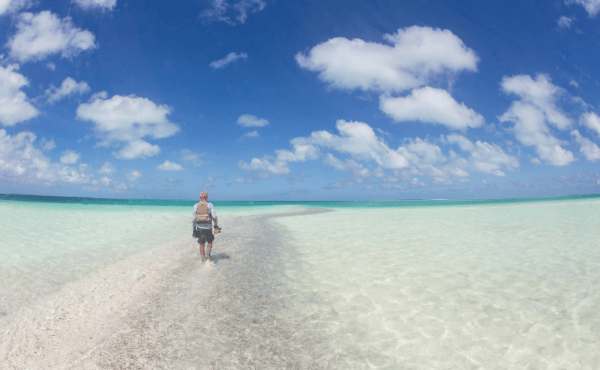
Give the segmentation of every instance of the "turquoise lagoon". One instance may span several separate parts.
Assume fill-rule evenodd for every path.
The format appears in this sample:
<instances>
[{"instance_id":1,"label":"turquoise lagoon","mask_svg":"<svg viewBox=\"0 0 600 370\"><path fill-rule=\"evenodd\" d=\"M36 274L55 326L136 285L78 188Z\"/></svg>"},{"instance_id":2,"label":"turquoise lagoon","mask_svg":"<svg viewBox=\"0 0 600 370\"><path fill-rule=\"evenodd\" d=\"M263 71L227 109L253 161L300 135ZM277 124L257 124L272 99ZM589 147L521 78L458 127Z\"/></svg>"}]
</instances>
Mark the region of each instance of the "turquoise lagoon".
<instances>
[{"instance_id":1,"label":"turquoise lagoon","mask_svg":"<svg viewBox=\"0 0 600 370\"><path fill-rule=\"evenodd\" d=\"M559 197L493 199L318 202L239 202L213 201L221 223L235 229L237 220L261 215L301 211L307 208L331 209L335 212L270 218L267 224L281 236L275 246L278 258L269 260L268 271L277 270L277 280L263 283L277 285L277 289L264 288L271 316L278 322L287 322L298 335L294 347L301 355L303 368L382 368L397 369L499 368L600 369L600 294L600 195ZM15 314L42 304L47 296L60 294L69 284L89 278L131 258L159 248L198 249L191 235L191 211L194 201L77 198L0 195L0 316L7 325ZM236 249L216 241L215 251L226 250L230 259L220 260L214 271L254 264L248 271L261 271L261 261L236 261ZM241 315L259 309L246 302L236 307ZM277 332L266 324L260 328L264 340ZM217 359L224 355L214 348L206 356ZM227 274L221 276L214 284L226 284ZM199 300L200 294L189 291L189 296ZM234 364L253 355L244 353ZM233 296L223 304L233 305ZM179 363L194 363L192 356L185 361ZM275 351L279 344L270 342Z\"/></svg>"}]
</instances>

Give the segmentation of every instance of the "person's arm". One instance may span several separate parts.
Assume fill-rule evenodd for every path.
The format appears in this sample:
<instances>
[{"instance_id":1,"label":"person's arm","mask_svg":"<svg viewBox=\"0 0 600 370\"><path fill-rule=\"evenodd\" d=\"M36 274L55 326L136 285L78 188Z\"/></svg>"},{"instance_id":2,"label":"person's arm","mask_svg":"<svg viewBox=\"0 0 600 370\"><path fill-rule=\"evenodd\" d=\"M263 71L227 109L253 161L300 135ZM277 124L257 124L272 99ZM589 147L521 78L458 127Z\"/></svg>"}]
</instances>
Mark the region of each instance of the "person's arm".
<instances>
[{"instance_id":1,"label":"person's arm","mask_svg":"<svg viewBox=\"0 0 600 370\"><path fill-rule=\"evenodd\" d=\"M193 230L196 230L196 222L195 224L197 209L197 204L195 204L193 210L193 217L192 222L193 226Z\"/></svg>"},{"instance_id":2,"label":"person's arm","mask_svg":"<svg viewBox=\"0 0 600 370\"><path fill-rule=\"evenodd\" d=\"M212 202L210 205L210 209L213 222L214 222L213 226L214 228L218 228L218 220L216 212L213 205L212 206Z\"/></svg>"}]
</instances>

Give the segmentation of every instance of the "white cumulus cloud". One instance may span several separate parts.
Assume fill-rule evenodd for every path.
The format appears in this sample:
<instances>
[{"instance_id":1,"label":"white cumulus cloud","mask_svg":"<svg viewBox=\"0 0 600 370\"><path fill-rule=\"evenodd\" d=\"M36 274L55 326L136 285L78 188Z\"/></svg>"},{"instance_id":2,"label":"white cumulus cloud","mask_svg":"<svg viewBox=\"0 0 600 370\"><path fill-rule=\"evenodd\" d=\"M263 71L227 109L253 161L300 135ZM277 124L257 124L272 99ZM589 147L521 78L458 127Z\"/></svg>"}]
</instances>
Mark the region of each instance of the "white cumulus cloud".
<instances>
[{"instance_id":1,"label":"white cumulus cloud","mask_svg":"<svg viewBox=\"0 0 600 370\"><path fill-rule=\"evenodd\" d=\"M553 166L567 166L575 160L573 153L561 147L560 142L557 138L552 135L549 128L546 123L546 118L543 112L533 105L517 101L512 103L509 109L499 118L501 122L511 121L515 123L514 130L515 136L523 145L535 147L540 159Z\"/></svg>"},{"instance_id":2,"label":"white cumulus cloud","mask_svg":"<svg viewBox=\"0 0 600 370\"><path fill-rule=\"evenodd\" d=\"M362 122L338 120L335 125L341 135L332 134L327 131L318 131L312 132L310 136L304 140L297 138L291 142L298 144L303 143L326 149L331 149L342 153L351 155L354 159L364 161L373 161L385 168L402 168L408 165L407 159L399 153L389 148L387 144L375 134L374 130L367 124Z\"/></svg>"},{"instance_id":3,"label":"white cumulus cloud","mask_svg":"<svg viewBox=\"0 0 600 370\"><path fill-rule=\"evenodd\" d=\"M461 150L466 152L470 152L474 150L474 146L472 142L464 136L462 135L454 134L450 134L452 135L447 135L445 138L448 143L453 144L457 144L460 148Z\"/></svg>"},{"instance_id":4,"label":"white cumulus cloud","mask_svg":"<svg viewBox=\"0 0 600 370\"><path fill-rule=\"evenodd\" d=\"M575 17L573 17L561 16L558 20L557 22L560 28L570 28L572 24L575 19Z\"/></svg>"},{"instance_id":5,"label":"white cumulus cloud","mask_svg":"<svg viewBox=\"0 0 600 370\"><path fill-rule=\"evenodd\" d=\"M73 94L77 94L81 95L90 91L89 85L84 81L76 82L72 77L67 77L62 83L59 88L52 86L44 92L48 98L47 99L47 103L53 104L62 99L68 96Z\"/></svg>"},{"instance_id":6,"label":"white cumulus cloud","mask_svg":"<svg viewBox=\"0 0 600 370\"><path fill-rule=\"evenodd\" d=\"M376 91L399 92L426 85L432 80L441 76L447 77L462 71L476 71L479 58L474 51L466 46L461 39L448 30L428 27L413 26L399 30L394 34L385 34L384 39L390 44L384 44L356 39L351 40L341 37L333 38L312 48L307 54L299 53L295 56L297 62L302 68L319 73L319 78L336 88L350 90L358 89Z\"/></svg>"},{"instance_id":7,"label":"white cumulus cloud","mask_svg":"<svg viewBox=\"0 0 600 370\"><path fill-rule=\"evenodd\" d=\"M271 161L273 158L269 156L266 156L261 159L257 158L254 158L248 163L241 161L238 162L238 168L249 171L266 171L275 174L287 174L291 172L287 165L286 161L277 160Z\"/></svg>"},{"instance_id":8,"label":"white cumulus cloud","mask_svg":"<svg viewBox=\"0 0 600 370\"><path fill-rule=\"evenodd\" d=\"M238 124L245 127L263 127L269 124L268 120L261 118L259 118L256 116L248 114L245 114L240 116L237 120L237 124Z\"/></svg>"},{"instance_id":9,"label":"white cumulus cloud","mask_svg":"<svg viewBox=\"0 0 600 370\"><path fill-rule=\"evenodd\" d=\"M111 187L119 191L126 190L127 186L124 184L120 182L115 181L105 176L97 180L93 180L90 184L94 186L101 185L105 187Z\"/></svg>"},{"instance_id":10,"label":"white cumulus cloud","mask_svg":"<svg viewBox=\"0 0 600 370\"><path fill-rule=\"evenodd\" d=\"M81 154L70 150L65 150L67 151L63 151L60 158L60 162L66 164L73 164L77 162L80 158Z\"/></svg>"},{"instance_id":11,"label":"white cumulus cloud","mask_svg":"<svg viewBox=\"0 0 600 370\"><path fill-rule=\"evenodd\" d=\"M89 100L90 102L94 101L98 99L105 99L108 97L108 93L106 91L102 91L100 92L99 92L92 94Z\"/></svg>"},{"instance_id":12,"label":"white cumulus cloud","mask_svg":"<svg viewBox=\"0 0 600 370\"><path fill-rule=\"evenodd\" d=\"M45 156L42 151L33 145L36 137L33 133L26 131L21 132L13 136L9 135L4 129L0 129L0 180L17 183L49 186L56 182L61 182L75 184L86 184L91 182L91 176L77 170L63 163L55 163ZM80 168L85 169L85 165Z\"/></svg>"},{"instance_id":13,"label":"white cumulus cloud","mask_svg":"<svg viewBox=\"0 0 600 370\"><path fill-rule=\"evenodd\" d=\"M92 95L89 103L82 103L77 109L77 118L94 122L96 135L102 140L98 145L105 146L120 142L128 142L119 152L113 154L118 158L131 159L141 157L151 157L161 152L159 146L150 144L142 139L147 136L157 139L173 136L179 131L179 127L168 120L167 115L171 113L171 108L165 105L158 105L146 98L138 97L134 95L126 96L116 95L109 99L105 92Z\"/></svg>"},{"instance_id":14,"label":"white cumulus cloud","mask_svg":"<svg viewBox=\"0 0 600 370\"><path fill-rule=\"evenodd\" d=\"M239 23L244 24L249 14L258 12L263 10L266 5L266 1L262 0L236 0L232 1L226 0L210 0L210 7L199 14L200 17L206 21L221 21L233 26Z\"/></svg>"},{"instance_id":15,"label":"white cumulus cloud","mask_svg":"<svg viewBox=\"0 0 600 370\"><path fill-rule=\"evenodd\" d=\"M176 163L166 160L165 162L157 166L156 169L167 171L180 171L185 169L180 165Z\"/></svg>"},{"instance_id":16,"label":"white cumulus cloud","mask_svg":"<svg viewBox=\"0 0 600 370\"><path fill-rule=\"evenodd\" d=\"M564 4L571 4L573 3L578 4L584 7L590 17L595 17L600 10L600 0L566 0Z\"/></svg>"},{"instance_id":17,"label":"white cumulus cloud","mask_svg":"<svg viewBox=\"0 0 600 370\"><path fill-rule=\"evenodd\" d=\"M564 93L562 89L552 84L548 76L539 74L534 81L529 75L521 75L510 77L504 76L501 84L502 92L517 95L521 100L513 102L507 111L499 118L501 122L513 121L515 125L514 130L515 138L524 145L535 147L540 159L553 166L566 166L575 160L573 153L561 147L561 142L552 133L547 122L561 130L569 129L573 121L565 115L556 104L558 97Z\"/></svg>"},{"instance_id":18,"label":"white cumulus cloud","mask_svg":"<svg viewBox=\"0 0 600 370\"><path fill-rule=\"evenodd\" d=\"M244 134L243 136L252 138L256 138L260 136L258 132L258 131L255 130Z\"/></svg>"},{"instance_id":19,"label":"white cumulus cloud","mask_svg":"<svg viewBox=\"0 0 600 370\"><path fill-rule=\"evenodd\" d=\"M248 56L247 53L238 53L232 52L222 59L211 62L209 65L213 70L225 68L228 65L232 63L241 59L247 59Z\"/></svg>"},{"instance_id":20,"label":"white cumulus cloud","mask_svg":"<svg viewBox=\"0 0 600 370\"><path fill-rule=\"evenodd\" d=\"M356 160L367 161L373 161L386 168L401 168L408 165L408 161L402 155L388 147L381 138L377 137L373 129L367 124L360 122L349 122L342 120L337 120L336 127L341 135L332 134L327 131L313 131L309 137L297 137L290 141L294 149L293 151L285 150L276 150L277 157L266 156L262 158L253 158L250 163L239 161L238 168L246 170L258 170L267 171L274 174L286 174L290 172L287 163L317 159L321 150L333 150L350 155Z\"/></svg>"},{"instance_id":21,"label":"white cumulus cloud","mask_svg":"<svg viewBox=\"0 0 600 370\"><path fill-rule=\"evenodd\" d=\"M416 139L409 139L407 144L399 147L399 151L406 157L411 164L433 164L446 162L446 156L442 154L442 150L439 146L417 137Z\"/></svg>"},{"instance_id":22,"label":"white cumulus cloud","mask_svg":"<svg viewBox=\"0 0 600 370\"><path fill-rule=\"evenodd\" d=\"M32 2L29 0L0 0L0 15L2 15L6 13L14 13L24 8L29 6Z\"/></svg>"},{"instance_id":23,"label":"white cumulus cloud","mask_svg":"<svg viewBox=\"0 0 600 370\"><path fill-rule=\"evenodd\" d=\"M133 95L127 96L116 95L109 99L101 95L95 95L90 102L81 104L77 109L77 117L81 119L95 122L95 129L99 137L104 139L103 145L116 141L131 141L150 136L156 139L170 137L179 131L178 126L172 123L167 119L167 115L171 113L171 108L165 105L157 105L148 99Z\"/></svg>"},{"instance_id":24,"label":"white cumulus cloud","mask_svg":"<svg viewBox=\"0 0 600 370\"><path fill-rule=\"evenodd\" d=\"M453 134L446 137L448 142L458 144L462 151L469 153L468 162L466 169L470 169L477 172L487 173L497 176L505 176L505 174L501 169L504 167L512 171L519 167L519 163L517 158L504 152L500 146L480 141L479 140L474 143L462 135Z\"/></svg>"},{"instance_id":25,"label":"white cumulus cloud","mask_svg":"<svg viewBox=\"0 0 600 370\"><path fill-rule=\"evenodd\" d=\"M21 88L29 85L28 80L22 75L16 72L20 66L12 64L5 67L0 66L0 123L4 126L13 126L18 123L36 117L39 113L37 109L29 102L26 95Z\"/></svg>"},{"instance_id":26,"label":"white cumulus cloud","mask_svg":"<svg viewBox=\"0 0 600 370\"><path fill-rule=\"evenodd\" d=\"M199 158L204 157L205 153L196 153L188 149L182 149L180 152L181 158L183 161L189 164L196 166L201 166L204 162Z\"/></svg>"},{"instance_id":27,"label":"white cumulus cloud","mask_svg":"<svg viewBox=\"0 0 600 370\"><path fill-rule=\"evenodd\" d=\"M109 10L113 10L116 5L117 0L74 0L72 1L85 10L96 9Z\"/></svg>"},{"instance_id":28,"label":"white cumulus cloud","mask_svg":"<svg viewBox=\"0 0 600 370\"><path fill-rule=\"evenodd\" d=\"M469 127L474 128L481 127L484 123L484 118L472 109L466 107L464 103L459 103L445 90L426 86L418 89L414 89L410 95L403 97L398 97L382 96L380 99L380 109L398 122L407 121L418 121L426 123L439 124L446 126L450 129L459 130L464 130Z\"/></svg>"},{"instance_id":29,"label":"white cumulus cloud","mask_svg":"<svg viewBox=\"0 0 600 370\"><path fill-rule=\"evenodd\" d=\"M55 148L56 146L56 145L53 139L52 140L48 140L44 138L40 139L40 144L42 151L49 151Z\"/></svg>"},{"instance_id":30,"label":"white cumulus cloud","mask_svg":"<svg viewBox=\"0 0 600 370\"><path fill-rule=\"evenodd\" d=\"M132 140L124 147L120 151L116 152L112 152L113 156L120 159L130 159L151 157L156 155L160 153L161 149L158 145L153 145L143 140Z\"/></svg>"},{"instance_id":31,"label":"white cumulus cloud","mask_svg":"<svg viewBox=\"0 0 600 370\"><path fill-rule=\"evenodd\" d=\"M372 172L361 164L352 159L347 159L343 161L337 158L330 153L327 153L323 161L324 165L328 166L340 171L348 173L349 176L354 179L359 183L361 183L367 178L373 175Z\"/></svg>"},{"instance_id":32,"label":"white cumulus cloud","mask_svg":"<svg viewBox=\"0 0 600 370\"><path fill-rule=\"evenodd\" d=\"M557 107L556 102L561 95L565 94L565 90L551 83L550 77L544 74L538 74L534 80L529 75L503 76L501 84L501 88L504 93L517 95L525 103L532 105L544 113L547 121L559 129L564 130L571 127L572 121Z\"/></svg>"},{"instance_id":33,"label":"white cumulus cloud","mask_svg":"<svg viewBox=\"0 0 600 370\"><path fill-rule=\"evenodd\" d=\"M463 178L469 175L469 171L486 173L505 177L504 169L512 171L520 166L517 158L504 152L498 145L480 141L473 142L464 136L455 134L441 137L442 142L452 145L457 145L466 156L461 156L451 149L446 156L439 146L419 138L406 140L405 144L395 149L389 147L382 138L377 136L372 128L367 123L338 120L336 126L340 135L334 134L324 130L312 132L308 137L297 137L289 141L294 150L276 150L276 157L266 156L259 158L254 158L248 163L239 160L238 165L239 169L275 174L287 174L291 171L287 165L291 162L299 162L321 158L325 166L344 172L358 183L362 183L366 178L377 178L386 183L398 183L402 180L407 183L389 188L409 188L423 185L423 181L415 180L415 176L431 178L434 185L451 185L453 178ZM344 159L338 158L337 154L351 157ZM392 170L394 176L387 175L386 170ZM370 162L370 167L364 166Z\"/></svg>"},{"instance_id":34,"label":"white cumulus cloud","mask_svg":"<svg viewBox=\"0 0 600 370\"><path fill-rule=\"evenodd\" d=\"M593 112L587 112L583 114L582 114L580 118L580 124L586 126L593 131L599 136L600 136L600 117L596 114Z\"/></svg>"},{"instance_id":35,"label":"white cumulus cloud","mask_svg":"<svg viewBox=\"0 0 600 370\"><path fill-rule=\"evenodd\" d=\"M102 174L111 175L116 172L116 168L109 162L105 162L98 172L98 173Z\"/></svg>"},{"instance_id":36,"label":"white cumulus cloud","mask_svg":"<svg viewBox=\"0 0 600 370\"><path fill-rule=\"evenodd\" d=\"M600 148L594 143L589 139L582 136L581 135L578 130L574 130L570 133L575 139L580 146L580 152L589 160L595 163L600 159Z\"/></svg>"},{"instance_id":37,"label":"white cumulus cloud","mask_svg":"<svg viewBox=\"0 0 600 370\"><path fill-rule=\"evenodd\" d=\"M486 173L498 176L506 176L502 169L514 170L520 166L517 158L507 154L497 145L479 141L474 143L463 135L452 134L441 138L442 142L457 145L466 157L459 155L453 149L448 149L448 154L444 155L441 148L435 144L419 138L413 139L407 139L407 143L397 149L400 153L409 160L410 165L403 169L394 170L394 174L401 177L408 184L399 184L400 188L411 188L422 183L415 180L415 176L426 177L432 179L434 185L451 185L453 179L457 178L459 182L464 182L470 171ZM395 177L384 177L381 181L390 182L398 182Z\"/></svg>"},{"instance_id":38,"label":"white cumulus cloud","mask_svg":"<svg viewBox=\"0 0 600 370\"><path fill-rule=\"evenodd\" d=\"M70 58L86 50L90 50L96 47L95 41L95 37L91 32L78 28L74 26L70 17L62 19L49 11L43 11L36 14L27 12L22 13L18 16L17 31L15 35L11 37L6 45L9 49L10 56L15 59L24 62L32 60L41 60L51 55L60 53L62 58Z\"/></svg>"},{"instance_id":39,"label":"white cumulus cloud","mask_svg":"<svg viewBox=\"0 0 600 370\"><path fill-rule=\"evenodd\" d=\"M136 170L132 170L125 175L126 179L131 182L134 182L143 177L142 173Z\"/></svg>"}]
</instances>

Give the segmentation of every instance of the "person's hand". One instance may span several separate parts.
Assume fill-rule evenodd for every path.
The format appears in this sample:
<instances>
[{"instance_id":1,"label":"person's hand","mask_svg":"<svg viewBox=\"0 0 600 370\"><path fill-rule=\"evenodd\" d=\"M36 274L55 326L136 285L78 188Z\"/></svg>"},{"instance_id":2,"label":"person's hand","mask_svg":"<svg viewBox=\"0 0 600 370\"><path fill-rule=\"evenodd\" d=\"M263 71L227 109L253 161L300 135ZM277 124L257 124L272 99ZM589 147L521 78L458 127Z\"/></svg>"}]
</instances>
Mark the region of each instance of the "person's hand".
<instances>
[{"instance_id":1,"label":"person's hand","mask_svg":"<svg viewBox=\"0 0 600 370\"><path fill-rule=\"evenodd\" d=\"M217 226L214 226L214 229L216 233L220 233L221 232L221 228Z\"/></svg>"}]
</instances>

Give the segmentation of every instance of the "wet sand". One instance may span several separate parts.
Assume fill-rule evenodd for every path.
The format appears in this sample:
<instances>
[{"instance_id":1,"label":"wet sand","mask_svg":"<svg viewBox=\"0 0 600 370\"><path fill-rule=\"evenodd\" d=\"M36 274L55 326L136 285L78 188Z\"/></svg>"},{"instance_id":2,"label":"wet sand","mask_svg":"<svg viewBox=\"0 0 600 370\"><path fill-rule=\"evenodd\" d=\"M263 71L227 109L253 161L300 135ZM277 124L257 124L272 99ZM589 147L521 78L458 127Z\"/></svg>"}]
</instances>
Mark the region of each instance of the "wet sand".
<instances>
[{"instance_id":1,"label":"wet sand","mask_svg":"<svg viewBox=\"0 0 600 370\"><path fill-rule=\"evenodd\" d=\"M271 218L323 212L328 210L312 209L300 212L231 218L220 223L224 232L216 237L212 254L215 266L201 265L197 242L190 237L184 237L158 249L131 257L98 273L66 286L43 302L22 309L0 319L0 369L184 369L295 368L302 369L326 367L313 352L309 354L308 347L325 340L316 333L297 332L298 319L281 316L282 308L292 300L293 292L286 290L281 248L285 245L286 232L271 222Z\"/></svg>"}]
</instances>

